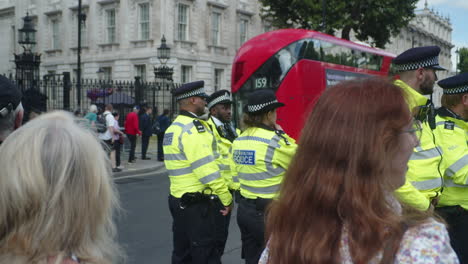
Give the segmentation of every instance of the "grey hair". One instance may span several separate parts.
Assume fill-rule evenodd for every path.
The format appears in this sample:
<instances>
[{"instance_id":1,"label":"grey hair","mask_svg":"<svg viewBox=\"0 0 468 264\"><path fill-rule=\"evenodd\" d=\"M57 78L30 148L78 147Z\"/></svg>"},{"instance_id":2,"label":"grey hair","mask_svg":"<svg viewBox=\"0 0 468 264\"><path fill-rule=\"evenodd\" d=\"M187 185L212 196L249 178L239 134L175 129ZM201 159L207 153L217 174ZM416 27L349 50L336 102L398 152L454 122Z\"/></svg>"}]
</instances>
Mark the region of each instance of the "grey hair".
<instances>
[{"instance_id":1,"label":"grey hair","mask_svg":"<svg viewBox=\"0 0 468 264\"><path fill-rule=\"evenodd\" d=\"M97 106L93 104L91 106L90 104L89 111L89 112L96 113L98 112Z\"/></svg>"},{"instance_id":2,"label":"grey hair","mask_svg":"<svg viewBox=\"0 0 468 264\"><path fill-rule=\"evenodd\" d=\"M13 132L15 124L16 118L19 113L24 111L23 108L22 104L20 103L15 110L15 111L10 112L6 117L0 118L0 141L3 141L7 136Z\"/></svg>"},{"instance_id":3,"label":"grey hair","mask_svg":"<svg viewBox=\"0 0 468 264\"><path fill-rule=\"evenodd\" d=\"M47 257L57 256L56 264L72 254L76 255L84 263L118 263L124 260L122 251L115 241L116 228L113 219L114 212L119 209L118 194L112 179L110 162L100 143L94 134L75 123L71 114L61 111L57 111L39 116L11 134L0 146L0 167L2 171L0 177L0 263L48 263Z\"/></svg>"}]
</instances>

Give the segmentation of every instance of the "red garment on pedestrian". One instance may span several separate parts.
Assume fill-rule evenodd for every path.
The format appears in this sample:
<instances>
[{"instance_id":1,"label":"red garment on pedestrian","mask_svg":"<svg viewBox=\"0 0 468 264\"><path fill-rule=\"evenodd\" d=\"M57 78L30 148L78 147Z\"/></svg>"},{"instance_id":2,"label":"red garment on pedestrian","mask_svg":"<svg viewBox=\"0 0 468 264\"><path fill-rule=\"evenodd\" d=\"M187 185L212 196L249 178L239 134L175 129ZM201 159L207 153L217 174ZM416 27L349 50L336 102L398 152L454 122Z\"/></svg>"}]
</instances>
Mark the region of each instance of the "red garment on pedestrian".
<instances>
[{"instance_id":1,"label":"red garment on pedestrian","mask_svg":"<svg viewBox=\"0 0 468 264\"><path fill-rule=\"evenodd\" d=\"M139 129L139 119L137 113L133 112L132 112L128 114L126 118L124 128L125 126L125 133L129 134L130 135L141 135L141 131Z\"/></svg>"}]
</instances>

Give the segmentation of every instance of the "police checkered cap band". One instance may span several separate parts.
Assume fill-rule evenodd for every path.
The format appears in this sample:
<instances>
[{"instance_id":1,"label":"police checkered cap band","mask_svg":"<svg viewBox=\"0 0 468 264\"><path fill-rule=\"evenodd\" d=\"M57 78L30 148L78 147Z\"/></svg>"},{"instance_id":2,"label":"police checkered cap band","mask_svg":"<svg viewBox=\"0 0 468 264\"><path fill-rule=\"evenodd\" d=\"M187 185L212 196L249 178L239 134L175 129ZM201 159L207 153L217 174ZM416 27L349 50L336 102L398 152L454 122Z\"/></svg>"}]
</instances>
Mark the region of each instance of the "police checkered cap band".
<instances>
[{"instance_id":1,"label":"police checkered cap band","mask_svg":"<svg viewBox=\"0 0 468 264\"><path fill-rule=\"evenodd\" d=\"M260 104L254 105L248 105L247 108L249 112L256 112L261 110L267 106L277 102L279 101L276 100L272 101Z\"/></svg>"},{"instance_id":2,"label":"police checkered cap band","mask_svg":"<svg viewBox=\"0 0 468 264\"><path fill-rule=\"evenodd\" d=\"M394 64L395 70L399 72L406 71L415 70L420 68L424 68L428 67L435 66L439 65L438 58L438 56L434 56L426 59L414 62L412 62L404 64Z\"/></svg>"},{"instance_id":3,"label":"police checkered cap band","mask_svg":"<svg viewBox=\"0 0 468 264\"><path fill-rule=\"evenodd\" d=\"M232 98L229 93L227 93L223 94L223 95L216 98L210 102L209 102L207 106L209 109L220 102L224 101L228 101L232 102Z\"/></svg>"},{"instance_id":4,"label":"police checkered cap band","mask_svg":"<svg viewBox=\"0 0 468 264\"><path fill-rule=\"evenodd\" d=\"M178 95L175 97L177 101L180 100L191 97L204 94L205 92L203 87L197 89L189 91L185 93Z\"/></svg>"},{"instance_id":5,"label":"police checkered cap band","mask_svg":"<svg viewBox=\"0 0 468 264\"><path fill-rule=\"evenodd\" d=\"M448 95L455 94L468 93L468 85L462 85L464 86L452 87L454 88L443 89L443 94L450 94Z\"/></svg>"}]
</instances>

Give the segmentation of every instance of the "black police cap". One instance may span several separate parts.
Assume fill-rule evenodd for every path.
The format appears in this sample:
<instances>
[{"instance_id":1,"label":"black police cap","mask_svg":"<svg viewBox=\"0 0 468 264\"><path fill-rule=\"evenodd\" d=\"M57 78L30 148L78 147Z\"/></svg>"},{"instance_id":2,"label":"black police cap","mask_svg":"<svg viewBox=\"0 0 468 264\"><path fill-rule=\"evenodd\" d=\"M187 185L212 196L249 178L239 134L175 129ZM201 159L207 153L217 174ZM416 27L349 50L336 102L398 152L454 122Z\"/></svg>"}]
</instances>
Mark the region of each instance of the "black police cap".
<instances>
[{"instance_id":1,"label":"black police cap","mask_svg":"<svg viewBox=\"0 0 468 264\"><path fill-rule=\"evenodd\" d=\"M194 82L186 83L182 85L178 88L174 89L172 92L173 95L177 101L187 98L197 96L206 98L208 97L204 89L204 81L196 81Z\"/></svg>"},{"instance_id":2,"label":"black police cap","mask_svg":"<svg viewBox=\"0 0 468 264\"><path fill-rule=\"evenodd\" d=\"M6 116L18 106L21 101L22 95L20 91L9 79L4 76L0 76L0 118L4 117Z\"/></svg>"},{"instance_id":3,"label":"black police cap","mask_svg":"<svg viewBox=\"0 0 468 264\"><path fill-rule=\"evenodd\" d=\"M457 94L468 93L468 73L462 73L455 76L444 79L438 82L438 84L442 89L443 87L443 94Z\"/></svg>"},{"instance_id":4,"label":"black police cap","mask_svg":"<svg viewBox=\"0 0 468 264\"><path fill-rule=\"evenodd\" d=\"M253 114L260 113L264 113L279 107L285 106L285 104L278 101L274 91L270 89L259 89L254 91L249 95L248 100L248 104L244 107L244 112Z\"/></svg>"},{"instance_id":5,"label":"black police cap","mask_svg":"<svg viewBox=\"0 0 468 264\"><path fill-rule=\"evenodd\" d=\"M232 100L231 93L227 90L219 90L210 95L207 100L207 105L208 109L210 109L217 104L232 104Z\"/></svg>"},{"instance_id":6,"label":"black police cap","mask_svg":"<svg viewBox=\"0 0 468 264\"><path fill-rule=\"evenodd\" d=\"M428 68L436 70L447 70L439 65L438 57L441 49L437 46L427 46L425 47L418 47L407 50L399 55L393 59L393 64L395 68L398 72L415 70L421 68Z\"/></svg>"}]
</instances>

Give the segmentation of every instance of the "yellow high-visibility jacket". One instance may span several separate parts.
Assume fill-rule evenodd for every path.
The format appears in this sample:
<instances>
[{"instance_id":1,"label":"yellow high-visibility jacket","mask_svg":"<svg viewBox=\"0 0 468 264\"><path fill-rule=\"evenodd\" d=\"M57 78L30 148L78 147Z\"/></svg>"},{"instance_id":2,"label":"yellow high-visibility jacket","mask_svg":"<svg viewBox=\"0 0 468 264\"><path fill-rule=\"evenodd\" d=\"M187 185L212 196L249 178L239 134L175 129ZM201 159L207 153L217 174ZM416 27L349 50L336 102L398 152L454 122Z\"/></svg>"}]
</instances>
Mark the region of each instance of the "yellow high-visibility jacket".
<instances>
[{"instance_id":1,"label":"yellow high-visibility jacket","mask_svg":"<svg viewBox=\"0 0 468 264\"><path fill-rule=\"evenodd\" d=\"M419 146L415 148L413 153L408 163L408 169L405 184L396 190L396 194L399 199L406 204L423 211L427 210L430 206L431 199L439 195L442 188L442 175L438 168L441 161L441 149L434 144L434 139L433 132L426 121L422 123L422 132ZM428 99L416 91L407 84L400 80L396 80L394 85L401 87L405 93L407 102L411 112L414 113L417 111L417 107L427 105Z\"/></svg>"},{"instance_id":2,"label":"yellow high-visibility jacket","mask_svg":"<svg viewBox=\"0 0 468 264\"><path fill-rule=\"evenodd\" d=\"M213 132L213 134L217 142L217 152L219 153L220 157L216 160L222 176L226 182L230 190L238 190L240 186L235 169L235 164L232 158L231 148L233 143L228 139L222 136L219 131L212 117L208 118L208 123ZM238 136L240 134L240 130L235 129Z\"/></svg>"},{"instance_id":3,"label":"yellow high-visibility jacket","mask_svg":"<svg viewBox=\"0 0 468 264\"><path fill-rule=\"evenodd\" d=\"M296 141L282 131L275 130L265 126L263 127L252 127L245 130L234 142L232 148L234 163L235 161L240 184L240 192L243 197L250 199L262 198L269 199L277 198L284 175L296 151L297 147Z\"/></svg>"},{"instance_id":4,"label":"yellow high-visibility jacket","mask_svg":"<svg viewBox=\"0 0 468 264\"><path fill-rule=\"evenodd\" d=\"M468 149L467 140L468 124L460 117L446 108L442 107L437 112L436 122L437 126L434 132L436 140L436 144L443 150L442 159L442 165L444 173L444 188L439 200L438 207L458 205L468 210Z\"/></svg>"},{"instance_id":5,"label":"yellow high-visibility jacket","mask_svg":"<svg viewBox=\"0 0 468 264\"><path fill-rule=\"evenodd\" d=\"M170 180L170 194L179 199L184 193L191 192L201 192L209 188L213 194L218 195L222 203L226 206L232 204L232 197L224 180L221 176L216 158L219 155L212 150L217 150L216 141L212 132L205 121L198 119L190 113L182 110L180 114L166 131L164 135L163 145L165 166L168 171ZM204 193L210 193L208 190Z\"/></svg>"}]
</instances>

